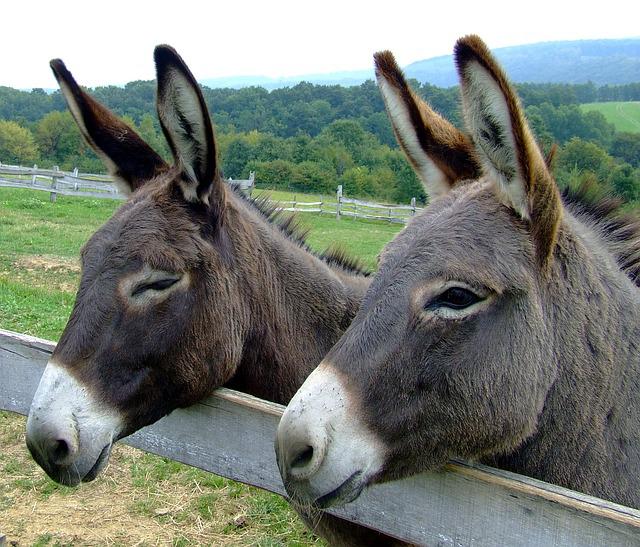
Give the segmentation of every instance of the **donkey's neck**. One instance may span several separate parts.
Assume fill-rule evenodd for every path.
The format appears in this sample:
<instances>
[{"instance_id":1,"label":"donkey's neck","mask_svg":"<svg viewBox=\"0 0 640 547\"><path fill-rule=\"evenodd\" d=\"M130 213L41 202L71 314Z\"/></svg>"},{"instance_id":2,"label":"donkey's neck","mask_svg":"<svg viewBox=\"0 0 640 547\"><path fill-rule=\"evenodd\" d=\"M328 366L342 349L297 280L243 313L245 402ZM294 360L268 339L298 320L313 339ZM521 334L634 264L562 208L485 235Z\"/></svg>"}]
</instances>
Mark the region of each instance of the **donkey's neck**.
<instances>
[{"instance_id":1,"label":"donkey's neck","mask_svg":"<svg viewBox=\"0 0 640 547\"><path fill-rule=\"evenodd\" d=\"M640 346L640 291L619 267L598 234L569 216L560 237L554 276L545 298L551 345L555 356L557 375L546 400L535 432L516 452L489 462L499 466L631 506L640 507ZM637 482L636 486L622 483L621 476Z\"/></svg>"},{"instance_id":2,"label":"donkey's neck","mask_svg":"<svg viewBox=\"0 0 640 547\"><path fill-rule=\"evenodd\" d=\"M328 264L292 240L250 205L237 196L231 196L229 216L244 227L233 235L245 250L249 247L252 258L249 268L243 272L251 311L240 365L228 386L260 397L282 403L286 403L350 324L358 309L369 283L367 277ZM239 261L239 267L243 267L245 261Z\"/></svg>"}]
</instances>

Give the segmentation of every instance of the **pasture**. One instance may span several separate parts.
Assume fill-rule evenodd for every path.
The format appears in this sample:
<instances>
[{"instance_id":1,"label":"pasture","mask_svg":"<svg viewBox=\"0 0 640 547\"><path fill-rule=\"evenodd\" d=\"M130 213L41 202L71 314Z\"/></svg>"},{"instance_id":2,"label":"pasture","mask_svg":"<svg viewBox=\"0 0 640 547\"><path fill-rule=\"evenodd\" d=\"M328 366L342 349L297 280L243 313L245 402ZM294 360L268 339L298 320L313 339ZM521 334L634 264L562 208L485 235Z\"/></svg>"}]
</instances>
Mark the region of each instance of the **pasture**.
<instances>
[{"instance_id":1,"label":"pasture","mask_svg":"<svg viewBox=\"0 0 640 547\"><path fill-rule=\"evenodd\" d=\"M126 544L307 545L315 542L281 498L183 465L122 446L116 448L109 468L104 476L77 489L66 488L50 481L31 459L24 444L24 418L0 412L0 531L21 544L53 545ZM90 234L108 218L119 204L113 201L60 197L56 203L50 203L47 194L27 190L1 189L0 197L0 327L57 341L70 313L79 274L79 250ZM332 243L339 243L374 268L377 252L401 229L400 225L347 219L336 221L332 216L304 215L300 220L311 230L307 242L318 251ZM288 194L276 193L273 197L283 200L293 199Z\"/></svg>"},{"instance_id":2,"label":"pasture","mask_svg":"<svg viewBox=\"0 0 640 547\"><path fill-rule=\"evenodd\" d=\"M583 111L597 111L602 113L609 122L615 125L617 131L626 132L640 132L640 102L636 101L631 101L627 102L602 102L581 104L580 107Z\"/></svg>"}]
</instances>

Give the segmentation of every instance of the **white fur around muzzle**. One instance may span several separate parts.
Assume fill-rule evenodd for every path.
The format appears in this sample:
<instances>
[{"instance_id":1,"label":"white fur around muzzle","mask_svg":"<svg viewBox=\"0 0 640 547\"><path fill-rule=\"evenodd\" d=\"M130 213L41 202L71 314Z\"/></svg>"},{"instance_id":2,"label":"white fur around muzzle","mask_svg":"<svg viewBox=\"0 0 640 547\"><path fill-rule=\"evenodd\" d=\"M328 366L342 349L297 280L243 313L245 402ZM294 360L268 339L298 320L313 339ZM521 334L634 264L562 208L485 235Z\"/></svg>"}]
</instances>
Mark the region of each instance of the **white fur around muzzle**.
<instances>
[{"instance_id":1,"label":"white fur around muzzle","mask_svg":"<svg viewBox=\"0 0 640 547\"><path fill-rule=\"evenodd\" d=\"M370 430L363 424L354 410L356 406L349 399L349 395L342 384L339 377L328 363L323 362L307 379L293 398L284 413L278 429L277 440L281 472L290 494L300 501L312 503L335 491L352 477L354 484L350 490L361 489L381 468L384 461L384 450L382 444ZM286 453L304 446L313 446L314 456L305 468L286 465ZM340 503L342 496L337 496L334 503ZM346 491L344 497L349 498L352 492Z\"/></svg>"},{"instance_id":2,"label":"white fur around muzzle","mask_svg":"<svg viewBox=\"0 0 640 547\"><path fill-rule=\"evenodd\" d=\"M84 480L92 480L103 468L107 462L112 444L122 430L123 422L119 413L96 400L94 396L63 367L51 360L47 365L32 402L27 423L27 443L35 459L53 480L68 485L75 485ZM69 450L68 457L54 461L48 447L62 439L68 444Z\"/></svg>"}]
</instances>

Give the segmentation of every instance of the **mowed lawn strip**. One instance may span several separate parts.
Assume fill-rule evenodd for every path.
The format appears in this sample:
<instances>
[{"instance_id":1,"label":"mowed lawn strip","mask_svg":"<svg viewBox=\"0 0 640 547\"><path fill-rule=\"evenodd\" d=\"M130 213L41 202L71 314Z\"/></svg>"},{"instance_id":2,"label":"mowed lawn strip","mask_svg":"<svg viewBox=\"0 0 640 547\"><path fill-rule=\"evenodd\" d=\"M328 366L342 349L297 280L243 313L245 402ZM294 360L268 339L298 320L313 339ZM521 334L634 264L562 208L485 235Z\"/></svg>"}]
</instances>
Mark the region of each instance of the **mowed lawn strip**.
<instances>
[{"instance_id":1,"label":"mowed lawn strip","mask_svg":"<svg viewBox=\"0 0 640 547\"><path fill-rule=\"evenodd\" d=\"M184 465L121 445L117 445L106 473L95 481L73 489L60 486L50 480L29 456L24 443L24 417L0 411L0 530L11 541L34 545L63 545L128 544L302 546L324 544L308 533L283 498ZM59 196L55 203L50 203L48 193L16 189L0 189L0 327L54 340L59 338L71 310L80 273L78 252L88 237L113 214L121 202ZM310 229L308 244L319 252L336 243L374 269L379 250L401 229L399 225L311 214L300 215L301 224ZM295 194L298 200L315 201L318 197ZM283 200L288 196L280 194L272 197Z\"/></svg>"},{"instance_id":2,"label":"mowed lawn strip","mask_svg":"<svg viewBox=\"0 0 640 547\"><path fill-rule=\"evenodd\" d=\"M580 107L583 111L597 111L602 113L610 124L611 123L615 126L617 131L638 133L640 130L640 101L630 101L626 102L602 102L581 104Z\"/></svg>"}]
</instances>

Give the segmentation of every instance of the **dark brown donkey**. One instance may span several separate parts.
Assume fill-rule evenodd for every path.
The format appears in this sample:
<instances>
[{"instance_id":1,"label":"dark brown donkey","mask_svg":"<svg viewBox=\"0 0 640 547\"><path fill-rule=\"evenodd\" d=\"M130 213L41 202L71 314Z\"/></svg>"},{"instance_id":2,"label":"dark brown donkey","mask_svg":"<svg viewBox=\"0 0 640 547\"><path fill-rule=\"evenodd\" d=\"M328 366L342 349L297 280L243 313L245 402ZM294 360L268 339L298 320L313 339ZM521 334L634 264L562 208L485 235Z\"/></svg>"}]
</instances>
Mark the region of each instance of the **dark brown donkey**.
<instances>
[{"instance_id":1,"label":"dark brown donkey","mask_svg":"<svg viewBox=\"0 0 640 547\"><path fill-rule=\"evenodd\" d=\"M637 220L621 218L608 204L562 199L529 128L514 90L481 39L472 35L457 42L455 56L461 82L463 110L469 137L432 112L408 87L390 52L376 54L376 74L397 138L431 195L432 202L382 253L379 270L352 325L290 402L278 431L279 464L288 489L302 500L326 506L353 500L367 484L396 479L441 466L451 457L473 459L631 506L640 508L640 291L637 285L640 268L640 227Z\"/></svg>"},{"instance_id":2,"label":"dark brown donkey","mask_svg":"<svg viewBox=\"0 0 640 547\"><path fill-rule=\"evenodd\" d=\"M94 479L105 466L114 442L178 408L193 404L225 384L275 402L286 403L350 323L369 283L367 277L333 255L318 258L286 232L287 227L273 223L269 212L225 187L218 174L213 130L200 89L182 59L170 48L162 45L155 50L158 85L158 115L174 156L174 166L168 166L138 135L80 88L61 61L52 61L53 71L82 134L130 197L108 222L92 236L82 251L82 275L73 312L40 382L27 423L27 443L35 460L56 481L70 486ZM359 543L351 535L358 534L362 543L374 542L378 536L327 516L316 529L324 537L335 531L339 542Z\"/></svg>"}]
</instances>

